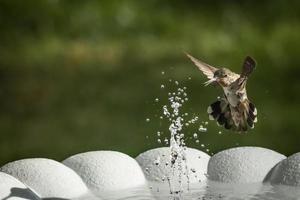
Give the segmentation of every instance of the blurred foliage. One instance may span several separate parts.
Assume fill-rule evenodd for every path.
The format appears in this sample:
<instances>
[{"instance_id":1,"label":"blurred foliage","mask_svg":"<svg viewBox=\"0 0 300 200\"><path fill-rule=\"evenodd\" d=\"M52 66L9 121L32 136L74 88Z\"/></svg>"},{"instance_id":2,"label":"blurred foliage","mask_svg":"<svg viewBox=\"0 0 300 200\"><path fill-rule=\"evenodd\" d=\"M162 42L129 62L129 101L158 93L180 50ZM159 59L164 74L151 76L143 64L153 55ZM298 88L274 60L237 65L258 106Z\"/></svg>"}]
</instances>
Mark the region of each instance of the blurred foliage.
<instances>
[{"instance_id":1,"label":"blurred foliage","mask_svg":"<svg viewBox=\"0 0 300 200\"><path fill-rule=\"evenodd\" d=\"M169 89L160 90L160 84L167 82L169 78L177 80L188 87L190 101L185 107L191 113L199 114L201 120L207 121L206 108L222 91L203 86L204 77L183 54L184 50L213 65L228 67L235 71L239 72L243 58L248 54L257 59L258 66L248 82L248 94L259 110L259 121L255 129L244 135L224 131L214 123L210 121L207 133L199 134L200 144L187 140L188 145L201 149L200 143L206 144L212 152L235 146L255 145L269 148L288 155L299 151L300 141L300 134L298 130L298 115L300 111L300 38L300 1L279 1L269 0L255 1L179 0L167 1L151 0L147 1L117 0L82 1L74 0L27 0L0 0L0 164L27 157L47 157L60 160L79 152L105 149L118 150L133 156L147 149L163 145L157 143L156 130L164 131L163 139L167 135L168 121L160 122L157 116L161 111L162 104L153 103L156 97L164 97ZM190 127L186 133L189 138L194 131ZM152 118L149 123L144 122L147 117ZM166 75L161 75L161 71L165 71ZM224 134L217 134L221 129Z\"/></svg>"}]
</instances>

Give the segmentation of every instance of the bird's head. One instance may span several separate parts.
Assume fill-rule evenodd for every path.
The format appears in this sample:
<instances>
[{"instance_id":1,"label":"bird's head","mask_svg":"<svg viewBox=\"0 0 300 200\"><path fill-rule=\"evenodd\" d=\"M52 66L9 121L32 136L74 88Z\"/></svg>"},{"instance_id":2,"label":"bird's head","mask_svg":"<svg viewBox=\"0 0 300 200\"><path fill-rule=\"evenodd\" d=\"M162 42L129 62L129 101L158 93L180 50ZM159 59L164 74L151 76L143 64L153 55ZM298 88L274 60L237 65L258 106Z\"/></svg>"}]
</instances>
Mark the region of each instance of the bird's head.
<instances>
[{"instance_id":1,"label":"bird's head","mask_svg":"<svg viewBox=\"0 0 300 200\"><path fill-rule=\"evenodd\" d=\"M209 84L217 82L218 83L223 86L226 86L229 81L229 79L232 73L229 69L225 68L221 68L217 70L214 73L214 74L213 78L206 82L205 85L209 85Z\"/></svg>"},{"instance_id":2,"label":"bird's head","mask_svg":"<svg viewBox=\"0 0 300 200\"><path fill-rule=\"evenodd\" d=\"M214 76L215 81L220 84L220 85L225 87L226 86L230 84L231 77L233 73L229 69L225 68L220 68L219 70L215 71Z\"/></svg>"}]
</instances>

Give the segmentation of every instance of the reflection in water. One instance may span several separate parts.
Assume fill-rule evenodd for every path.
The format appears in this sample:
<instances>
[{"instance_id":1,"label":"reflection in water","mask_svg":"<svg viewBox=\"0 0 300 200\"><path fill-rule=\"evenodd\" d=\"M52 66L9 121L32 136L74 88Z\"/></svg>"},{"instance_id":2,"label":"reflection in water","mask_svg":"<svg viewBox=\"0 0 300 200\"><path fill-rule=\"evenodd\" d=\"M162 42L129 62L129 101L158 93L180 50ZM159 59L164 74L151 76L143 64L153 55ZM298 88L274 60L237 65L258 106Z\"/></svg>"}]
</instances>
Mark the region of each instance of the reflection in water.
<instances>
[{"instance_id":1,"label":"reflection in water","mask_svg":"<svg viewBox=\"0 0 300 200\"><path fill-rule=\"evenodd\" d=\"M267 189L269 190L265 189L264 192L260 192L254 196L258 198L256 199L261 199L265 197L268 197L269 199L282 200L282 199L287 200L300 200L300 187L296 187L280 185L273 186L269 185L264 185L264 188L269 188Z\"/></svg>"},{"instance_id":2,"label":"reflection in water","mask_svg":"<svg viewBox=\"0 0 300 200\"><path fill-rule=\"evenodd\" d=\"M14 187L10 189L10 194L6 197L1 199L3 200L7 200L15 198L19 198L33 200L38 199L40 198L36 196L30 189L26 188L20 188Z\"/></svg>"},{"instance_id":3,"label":"reflection in water","mask_svg":"<svg viewBox=\"0 0 300 200\"><path fill-rule=\"evenodd\" d=\"M48 198L40 198L35 194L28 188L20 188L14 187L10 189L10 193L7 197L0 199L3 200L18 199L39 200L39 199L46 200L69 200L65 198L50 197Z\"/></svg>"},{"instance_id":4,"label":"reflection in water","mask_svg":"<svg viewBox=\"0 0 300 200\"><path fill-rule=\"evenodd\" d=\"M209 181L207 183L203 183L191 184L190 190L184 193L177 196L170 193L168 186L164 184L154 183L150 183L151 188L159 188L159 190L155 189L152 189L150 194L149 189L141 188L137 188L133 190L129 190L112 194L106 194L105 199L112 200L155 200L153 199L162 200L259 200L263 199L268 200L295 200L300 199L300 187L274 186L267 184L256 183L246 184L232 184L220 183ZM103 198L103 194L100 196Z\"/></svg>"}]
</instances>

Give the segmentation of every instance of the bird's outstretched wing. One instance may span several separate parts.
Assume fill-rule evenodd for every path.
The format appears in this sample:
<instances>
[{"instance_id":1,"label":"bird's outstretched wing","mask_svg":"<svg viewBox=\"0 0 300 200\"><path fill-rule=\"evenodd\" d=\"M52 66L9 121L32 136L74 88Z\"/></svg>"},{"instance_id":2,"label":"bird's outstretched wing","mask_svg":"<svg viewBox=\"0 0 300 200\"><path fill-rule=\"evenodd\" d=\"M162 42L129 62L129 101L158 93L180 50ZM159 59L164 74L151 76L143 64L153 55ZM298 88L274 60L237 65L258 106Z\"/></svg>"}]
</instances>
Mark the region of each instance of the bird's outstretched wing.
<instances>
[{"instance_id":1,"label":"bird's outstretched wing","mask_svg":"<svg viewBox=\"0 0 300 200\"><path fill-rule=\"evenodd\" d=\"M197 67L201 70L203 74L207 76L208 79L213 79L214 75L214 72L218 70L218 68L216 68L205 63L195 58L187 53L186 54Z\"/></svg>"}]
</instances>

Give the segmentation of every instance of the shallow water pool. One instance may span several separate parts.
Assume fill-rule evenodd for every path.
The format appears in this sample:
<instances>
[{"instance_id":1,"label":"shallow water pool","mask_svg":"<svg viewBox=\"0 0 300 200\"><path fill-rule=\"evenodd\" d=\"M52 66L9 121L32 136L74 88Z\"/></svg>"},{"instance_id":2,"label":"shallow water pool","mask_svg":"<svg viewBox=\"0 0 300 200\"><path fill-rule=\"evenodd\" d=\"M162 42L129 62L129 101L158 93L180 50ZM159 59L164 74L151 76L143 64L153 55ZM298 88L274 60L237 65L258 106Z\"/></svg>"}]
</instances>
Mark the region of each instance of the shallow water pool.
<instances>
[{"instance_id":1,"label":"shallow water pool","mask_svg":"<svg viewBox=\"0 0 300 200\"><path fill-rule=\"evenodd\" d=\"M175 192L172 195L168 186L155 183L149 184L149 188L137 188L129 190L116 192L115 193L99 194L103 199L108 200L152 200L156 199L161 200L215 200L230 199L237 200L241 199L262 200L293 200L300 199L300 187L277 186L273 186L268 184L226 184L209 181L210 182L190 185L190 189L185 191L181 193Z\"/></svg>"}]
</instances>

